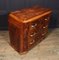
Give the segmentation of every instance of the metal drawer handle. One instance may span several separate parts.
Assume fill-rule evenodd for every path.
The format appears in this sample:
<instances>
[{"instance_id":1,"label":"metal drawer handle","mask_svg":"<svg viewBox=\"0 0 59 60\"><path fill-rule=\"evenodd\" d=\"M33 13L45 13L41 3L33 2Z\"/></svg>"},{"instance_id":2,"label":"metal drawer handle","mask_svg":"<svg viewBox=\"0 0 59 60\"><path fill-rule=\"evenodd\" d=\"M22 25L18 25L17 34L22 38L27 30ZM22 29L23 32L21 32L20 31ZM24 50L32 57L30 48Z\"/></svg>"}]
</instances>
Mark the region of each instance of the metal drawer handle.
<instances>
[{"instance_id":1,"label":"metal drawer handle","mask_svg":"<svg viewBox=\"0 0 59 60\"><path fill-rule=\"evenodd\" d=\"M38 33L34 33L34 34L29 35L32 37L36 35Z\"/></svg>"},{"instance_id":2,"label":"metal drawer handle","mask_svg":"<svg viewBox=\"0 0 59 60\"><path fill-rule=\"evenodd\" d=\"M48 26L49 25L45 26L42 28L47 28Z\"/></svg>"},{"instance_id":3,"label":"metal drawer handle","mask_svg":"<svg viewBox=\"0 0 59 60\"><path fill-rule=\"evenodd\" d=\"M34 43L35 41L33 39L31 43L30 41L30 45Z\"/></svg>"},{"instance_id":4,"label":"metal drawer handle","mask_svg":"<svg viewBox=\"0 0 59 60\"><path fill-rule=\"evenodd\" d=\"M45 21L49 20L47 19L46 17Z\"/></svg>"},{"instance_id":5,"label":"metal drawer handle","mask_svg":"<svg viewBox=\"0 0 59 60\"><path fill-rule=\"evenodd\" d=\"M37 26L37 24L33 25L36 26Z\"/></svg>"},{"instance_id":6,"label":"metal drawer handle","mask_svg":"<svg viewBox=\"0 0 59 60\"><path fill-rule=\"evenodd\" d=\"M42 34L43 37L46 33L43 33L45 34Z\"/></svg>"},{"instance_id":7,"label":"metal drawer handle","mask_svg":"<svg viewBox=\"0 0 59 60\"><path fill-rule=\"evenodd\" d=\"M45 34L42 34L43 37Z\"/></svg>"},{"instance_id":8,"label":"metal drawer handle","mask_svg":"<svg viewBox=\"0 0 59 60\"><path fill-rule=\"evenodd\" d=\"M45 28L47 27L42 27Z\"/></svg>"},{"instance_id":9,"label":"metal drawer handle","mask_svg":"<svg viewBox=\"0 0 59 60\"><path fill-rule=\"evenodd\" d=\"M43 36L47 33L43 33L42 36Z\"/></svg>"},{"instance_id":10,"label":"metal drawer handle","mask_svg":"<svg viewBox=\"0 0 59 60\"><path fill-rule=\"evenodd\" d=\"M34 28L36 26L33 25L30 27Z\"/></svg>"},{"instance_id":11,"label":"metal drawer handle","mask_svg":"<svg viewBox=\"0 0 59 60\"><path fill-rule=\"evenodd\" d=\"M36 24L35 24L31 26L33 28L38 25Z\"/></svg>"}]
</instances>

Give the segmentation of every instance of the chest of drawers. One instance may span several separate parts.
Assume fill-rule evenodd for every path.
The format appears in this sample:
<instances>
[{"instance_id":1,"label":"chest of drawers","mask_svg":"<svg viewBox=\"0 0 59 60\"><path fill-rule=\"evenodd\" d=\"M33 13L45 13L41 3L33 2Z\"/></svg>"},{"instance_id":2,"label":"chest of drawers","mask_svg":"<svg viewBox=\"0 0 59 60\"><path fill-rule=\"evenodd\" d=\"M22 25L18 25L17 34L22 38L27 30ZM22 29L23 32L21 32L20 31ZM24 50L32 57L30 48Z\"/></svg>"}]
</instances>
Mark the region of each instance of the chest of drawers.
<instances>
[{"instance_id":1,"label":"chest of drawers","mask_svg":"<svg viewBox=\"0 0 59 60\"><path fill-rule=\"evenodd\" d=\"M51 13L52 11L50 9L42 8L25 8L27 9L23 9L19 11L11 12L9 15L9 20L8 21L9 25L9 29L10 41L11 45L14 49L20 53L23 53L29 50L37 44L43 40L43 38L45 38L48 31L48 24L50 19Z\"/></svg>"}]
</instances>

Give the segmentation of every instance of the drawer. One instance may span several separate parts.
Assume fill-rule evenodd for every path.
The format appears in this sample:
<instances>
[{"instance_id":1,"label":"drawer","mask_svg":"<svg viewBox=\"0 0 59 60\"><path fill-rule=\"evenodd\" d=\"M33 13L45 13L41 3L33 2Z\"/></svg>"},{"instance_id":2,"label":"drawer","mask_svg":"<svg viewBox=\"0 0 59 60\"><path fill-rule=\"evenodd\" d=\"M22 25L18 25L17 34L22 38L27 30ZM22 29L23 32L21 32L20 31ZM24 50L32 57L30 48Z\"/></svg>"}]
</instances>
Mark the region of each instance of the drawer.
<instances>
[{"instance_id":1,"label":"drawer","mask_svg":"<svg viewBox=\"0 0 59 60\"><path fill-rule=\"evenodd\" d=\"M50 16L51 15L47 15L43 17L44 22L43 23L44 25L48 25L49 24Z\"/></svg>"},{"instance_id":2,"label":"drawer","mask_svg":"<svg viewBox=\"0 0 59 60\"><path fill-rule=\"evenodd\" d=\"M42 26L41 33L41 37L44 37L48 31L48 25L44 26Z\"/></svg>"}]
</instances>

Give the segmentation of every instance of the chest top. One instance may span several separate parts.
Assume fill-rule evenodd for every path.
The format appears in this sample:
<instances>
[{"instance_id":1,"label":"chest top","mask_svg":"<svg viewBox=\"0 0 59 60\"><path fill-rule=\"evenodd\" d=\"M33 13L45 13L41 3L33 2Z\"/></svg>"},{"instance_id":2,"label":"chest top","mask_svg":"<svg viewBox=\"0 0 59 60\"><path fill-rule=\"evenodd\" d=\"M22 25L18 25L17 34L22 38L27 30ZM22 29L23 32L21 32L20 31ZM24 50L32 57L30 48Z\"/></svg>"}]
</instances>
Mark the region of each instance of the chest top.
<instances>
[{"instance_id":1,"label":"chest top","mask_svg":"<svg viewBox=\"0 0 59 60\"><path fill-rule=\"evenodd\" d=\"M45 8L41 8L37 7L35 8L31 7L33 8L28 8L19 10L17 11L11 12L9 16L13 18L19 22L25 23L33 21L40 18L41 17L51 13L52 11L49 9Z\"/></svg>"}]
</instances>

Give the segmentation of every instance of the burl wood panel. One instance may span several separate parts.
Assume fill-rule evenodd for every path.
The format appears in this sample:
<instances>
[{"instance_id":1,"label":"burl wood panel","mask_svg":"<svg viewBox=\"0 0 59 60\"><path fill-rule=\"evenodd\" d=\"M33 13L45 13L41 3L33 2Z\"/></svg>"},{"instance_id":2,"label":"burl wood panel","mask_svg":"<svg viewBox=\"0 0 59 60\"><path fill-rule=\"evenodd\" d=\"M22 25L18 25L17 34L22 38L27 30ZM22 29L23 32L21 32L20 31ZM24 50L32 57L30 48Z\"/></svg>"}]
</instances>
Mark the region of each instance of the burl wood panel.
<instances>
[{"instance_id":1,"label":"burl wood panel","mask_svg":"<svg viewBox=\"0 0 59 60\"><path fill-rule=\"evenodd\" d=\"M50 19L51 13L52 11L51 10L46 8L32 7L33 8L20 9L22 10L15 11L10 13L8 23L9 21L9 29L10 41L11 45L14 49L20 53L23 53L29 50L37 44L43 40L43 38L45 38L48 31L48 26Z\"/></svg>"}]
</instances>

